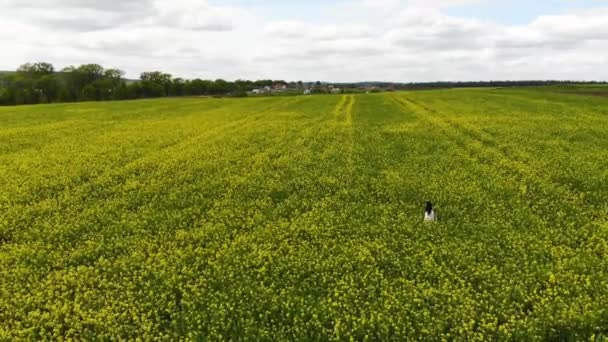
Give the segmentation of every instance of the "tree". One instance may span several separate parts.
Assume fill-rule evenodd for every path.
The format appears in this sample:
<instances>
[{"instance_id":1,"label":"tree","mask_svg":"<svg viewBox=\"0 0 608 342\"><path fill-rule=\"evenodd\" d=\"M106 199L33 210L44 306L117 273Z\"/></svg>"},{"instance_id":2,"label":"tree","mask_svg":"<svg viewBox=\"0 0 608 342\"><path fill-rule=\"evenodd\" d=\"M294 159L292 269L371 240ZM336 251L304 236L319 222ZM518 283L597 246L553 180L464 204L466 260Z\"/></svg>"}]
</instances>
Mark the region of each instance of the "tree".
<instances>
[{"instance_id":1,"label":"tree","mask_svg":"<svg viewBox=\"0 0 608 342\"><path fill-rule=\"evenodd\" d=\"M17 69L17 73L23 76L27 76L31 79L35 79L46 75L50 75L54 73L54 68L52 64L44 62L39 62L37 63L27 63L22 65Z\"/></svg>"},{"instance_id":2,"label":"tree","mask_svg":"<svg viewBox=\"0 0 608 342\"><path fill-rule=\"evenodd\" d=\"M10 88L2 86L0 86L0 105L8 105L13 104L13 100L12 95Z\"/></svg>"},{"instance_id":3,"label":"tree","mask_svg":"<svg viewBox=\"0 0 608 342\"><path fill-rule=\"evenodd\" d=\"M226 94L232 92L235 90L234 85L234 83L230 83L222 79L218 79L212 84L211 93L215 95L224 94Z\"/></svg>"},{"instance_id":4,"label":"tree","mask_svg":"<svg viewBox=\"0 0 608 342\"><path fill-rule=\"evenodd\" d=\"M186 92L189 92L189 94L194 95L206 95L211 94L211 91L213 86L213 82L212 81L197 79L193 79L190 83L186 85Z\"/></svg>"},{"instance_id":5,"label":"tree","mask_svg":"<svg viewBox=\"0 0 608 342\"><path fill-rule=\"evenodd\" d=\"M239 79L234 82L234 89L239 92L245 92L252 89L253 87L253 82Z\"/></svg>"},{"instance_id":6,"label":"tree","mask_svg":"<svg viewBox=\"0 0 608 342\"><path fill-rule=\"evenodd\" d=\"M16 73L7 78L4 82L8 84L8 88L11 88L11 91L7 91L15 104L30 104L51 102L55 100L59 89L59 85L54 74L54 68L52 64L44 62L39 62L35 63L27 63L22 65L17 69Z\"/></svg>"},{"instance_id":7,"label":"tree","mask_svg":"<svg viewBox=\"0 0 608 342\"><path fill-rule=\"evenodd\" d=\"M38 98L34 90L33 81L34 73L31 74L24 70L16 73L8 76L5 81L9 84L9 89L11 89L11 94L12 102L17 105L22 104L35 104Z\"/></svg>"},{"instance_id":8,"label":"tree","mask_svg":"<svg viewBox=\"0 0 608 342\"><path fill-rule=\"evenodd\" d=\"M71 97L75 99L92 100L91 98L93 91L89 88L84 92L84 88L99 79L103 77L104 70L100 65L94 64L86 64L78 67L71 66L67 67L62 70L65 85L69 92Z\"/></svg>"},{"instance_id":9,"label":"tree","mask_svg":"<svg viewBox=\"0 0 608 342\"><path fill-rule=\"evenodd\" d=\"M145 97L150 97L169 96L171 88L172 80L172 75L158 71L152 72L145 72L140 75L140 78Z\"/></svg>"},{"instance_id":10,"label":"tree","mask_svg":"<svg viewBox=\"0 0 608 342\"><path fill-rule=\"evenodd\" d=\"M132 99L134 99L144 97L142 88L140 82L135 82L128 85L127 84L128 96L127 98Z\"/></svg>"},{"instance_id":11,"label":"tree","mask_svg":"<svg viewBox=\"0 0 608 342\"><path fill-rule=\"evenodd\" d=\"M170 95L173 96L183 96L185 95L186 83L182 78L174 78L171 85Z\"/></svg>"},{"instance_id":12,"label":"tree","mask_svg":"<svg viewBox=\"0 0 608 342\"><path fill-rule=\"evenodd\" d=\"M104 77L104 68L97 64L85 64L80 66L76 70L77 74L82 84L89 84L100 79Z\"/></svg>"},{"instance_id":13,"label":"tree","mask_svg":"<svg viewBox=\"0 0 608 342\"><path fill-rule=\"evenodd\" d=\"M120 99L119 95L117 95L118 90L125 84L123 78L125 74L122 70L116 69L106 69L104 75L104 85L106 88L107 94L109 95L109 99Z\"/></svg>"},{"instance_id":14,"label":"tree","mask_svg":"<svg viewBox=\"0 0 608 342\"><path fill-rule=\"evenodd\" d=\"M117 83L121 81L123 78L125 74L122 70L116 69L106 69L104 75L107 78L112 80L112 81Z\"/></svg>"},{"instance_id":15,"label":"tree","mask_svg":"<svg viewBox=\"0 0 608 342\"><path fill-rule=\"evenodd\" d=\"M57 100L61 86L59 81L56 75L52 74L46 74L34 82L34 88L39 95L39 103L50 102L54 102Z\"/></svg>"},{"instance_id":16,"label":"tree","mask_svg":"<svg viewBox=\"0 0 608 342\"><path fill-rule=\"evenodd\" d=\"M123 83L124 72L118 69L105 69L101 66L97 64L85 64L77 67L70 66L63 69L62 74L63 86L61 90L61 98L75 100L109 100L119 98L116 93Z\"/></svg>"},{"instance_id":17,"label":"tree","mask_svg":"<svg viewBox=\"0 0 608 342\"><path fill-rule=\"evenodd\" d=\"M97 90L92 84L88 84L81 90L79 98L84 101L93 101L98 99L98 94Z\"/></svg>"},{"instance_id":18,"label":"tree","mask_svg":"<svg viewBox=\"0 0 608 342\"><path fill-rule=\"evenodd\" d=\"M59 91L58 94L57 98L58 102L71 102L76 100L76 99L69 90L66 86L62 86Z\"/></svg>"}]
</instances>

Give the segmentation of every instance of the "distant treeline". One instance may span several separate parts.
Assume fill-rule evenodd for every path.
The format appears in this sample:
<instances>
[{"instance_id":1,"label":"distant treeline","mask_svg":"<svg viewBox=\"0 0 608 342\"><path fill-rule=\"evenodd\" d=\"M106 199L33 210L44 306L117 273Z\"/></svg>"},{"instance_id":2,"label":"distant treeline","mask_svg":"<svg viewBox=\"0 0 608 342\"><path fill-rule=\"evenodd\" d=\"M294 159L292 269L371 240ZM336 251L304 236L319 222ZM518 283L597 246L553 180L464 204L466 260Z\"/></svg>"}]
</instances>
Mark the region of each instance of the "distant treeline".
<instances>
[{"instance_id":1,"label":"distant treeline","mask_svg":"<svg viewBox=\"0 0 608 342\"><path fill-rule=\"evenodd\" d=\"M56 71L53 65L49 63L28 63L19 67L16 72L10 72L0 73L0 105L10 105L67 102L116 100L176 96L200 96L207 95L211 96L220 95L245 96L246 92L254 88L287 83L283 81L263 80L253 81L239 80L232 82L220 79L214 80L206 80L198 79L188 80L173 77L169 74L158 71L146 72L142 73L139 80L124 80L124 72L117 69L108 69L96 64L87 64L76 67L72 66Z\"/></svg>"},{"instance_id":2,"label":"distant treeline","mask_svg":"<svg viewBox=\"0 0 608 342\"><path fill-rule=\"evenodd\" d=\"M342 83L336 85L346 88L375 88L387 90L404 90L427 89L465 88L492 87L514 87L537 86L560 85L573 85L577 84L581 85L586 84L591 85L608 84L606 81L590 81L586 82L580 81L531 80L526 81L481 81L459 82L439 82L405 83L377 82Z\"/></svg>"},{"instance_id":3,"label":"distant treeline","mask_svg":"<svg viewBox=\"0 0 608 342\"><path fill-rule=\"evenodd\" d=\"M13 105L64 102L116 100L178 96L246 96L249 90L284 85L296 90L309 89L314 93L319 92L323 87L321 82L309 83L268 80L250 81L246 80L228 81L222 79L212 80L174 78L172 75L159 71L145 72L141 74L139 80L128 80L124 78L125 73L117 69L107 69L97 64L87 64L76 67L70 66L57 71L51 63L26 63L13 72L0 72L0 105ZM376 82L342 83L333 85L344 89L366 91L373 91L481 87L510 87L579 84L606 84L606 82L552 81L538 81L500 81L454 82L404 83Z\"/></svg>"}]
</instances>

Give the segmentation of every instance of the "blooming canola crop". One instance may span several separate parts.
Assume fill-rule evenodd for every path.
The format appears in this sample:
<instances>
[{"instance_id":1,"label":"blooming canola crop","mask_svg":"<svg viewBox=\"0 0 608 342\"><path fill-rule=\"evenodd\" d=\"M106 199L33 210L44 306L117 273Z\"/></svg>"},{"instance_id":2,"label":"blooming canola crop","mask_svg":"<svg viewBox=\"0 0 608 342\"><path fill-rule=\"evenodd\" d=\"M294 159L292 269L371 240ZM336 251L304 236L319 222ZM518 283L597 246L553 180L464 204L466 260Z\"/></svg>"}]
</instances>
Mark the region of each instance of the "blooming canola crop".
<instances>
[{"instance_id":1,"label":"blooming canola crop","mask_svg":"<svg viewBox=\"0 0 608 342\"><path fill-rule=\"evenodd\" d=\"M608 337L608 105L605 98L528 89L474 89L372 94L231 99L177 99L29 106L0 108L0 340L232 340L599 340ZM433 201L440 221L432 224L423 223L424 202Z\"/></svg>"}]
</instances>

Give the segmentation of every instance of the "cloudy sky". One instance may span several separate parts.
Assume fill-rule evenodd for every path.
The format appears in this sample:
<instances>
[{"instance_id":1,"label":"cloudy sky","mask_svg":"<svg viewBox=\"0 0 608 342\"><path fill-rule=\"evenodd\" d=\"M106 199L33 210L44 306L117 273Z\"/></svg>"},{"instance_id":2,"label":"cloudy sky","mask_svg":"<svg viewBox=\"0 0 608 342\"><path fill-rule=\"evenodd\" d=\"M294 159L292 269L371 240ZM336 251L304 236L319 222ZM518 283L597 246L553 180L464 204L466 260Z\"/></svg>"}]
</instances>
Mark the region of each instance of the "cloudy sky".
<instances>
[{"instance_id":1,"label":"cloudy sky","mask_svg":"<svg viewBox=\"0 0 608 342\"><path fill-rule=\"evenodd\" d=\"M0 70L12 70L27 61L49 61L59 68L73 64L94 63L125 70L128 77L137 78L142 71L160 70L188 78L260 79L264 78L313 81L355 81L372 80L395 81L562 79L591 80L608 80L608 0L309 0L305 1L265 0L0 0L0 47Z\"/></svg>"}]
</instances>

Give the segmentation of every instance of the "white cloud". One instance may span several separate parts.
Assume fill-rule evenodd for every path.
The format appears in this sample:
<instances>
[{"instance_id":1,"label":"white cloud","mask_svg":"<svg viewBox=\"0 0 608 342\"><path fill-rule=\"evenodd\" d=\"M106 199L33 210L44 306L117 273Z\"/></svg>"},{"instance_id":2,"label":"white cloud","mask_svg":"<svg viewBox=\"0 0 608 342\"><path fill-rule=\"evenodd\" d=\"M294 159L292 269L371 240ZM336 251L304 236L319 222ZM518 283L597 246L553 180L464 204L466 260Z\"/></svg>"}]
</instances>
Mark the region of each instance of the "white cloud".
<instances>
[{"instance_id":1,"label":"white cloud","mask_svg":"<svg viewBox=\"0 0 608 342\"><path fill-rule=\"evenodd\" d=\"M107 0L103 1L91 0L31 0L27 1L15 0L2 0L0 3L0 7L7 9L18 9L20 8L33 10L80 9L84 9L97 10L111 12L118 12L142 10L149 6L151 2L148 0Z\"/></svg>"},{"instance_id":2,"label":"white cloud","mask_svg":"<svg viewBox=\"0 0 608 342\"><path fill-rule=\"evenodd\" d=\"M296 38L320 40L338 40L369 37L371 34L369 27L362 25L319 25L311 24L299 21L282 21L268 24L265 29L265 33L272 38L282 38L291 39Z\"/></svg>"},{"instance_id":3,"label":"white cloud","mask_svg":"<svg viewBox=\"0 0 608 342\"><path fill-rule=\"evenodd\" d=\"M156 17L151 18L151 24L158 23L170 27L178 27L186 29L209 31L227 31L235 28L239 20L246 16L245 12L237 8L213 6L206 1L174 0L167 1L163 0L155 0L155 7L158 12Z\"/></svg>"},{"instance_id":4,"label":"white cloud","mask_svg":"<svg viewBox=\"0 0 608 342\"><path fill-rule=\"evenodd\" d=\"M219 2L188 0L110 0L104 1L82 0L0 0L0 21L4 22L0 35L3 51L0 69L12 69L27 61L46 60L58 66L93 62L126 70L131 78L143 71L159 69L184 77L227 78L273 78L339 81L374 80L405 81L556 78L581 79L608 79L608 73L604 66L608 60L608 8L540 16L524 25L510 25L484 20L447 15L446 8L483 2L479 0L353 0L338 5L325 5L316 15L296 13L305 5L286 4L294 13L266 14L251 7L228 6Z\"/></svg>"},{"instance_id":5,"label":"white cloud","mask_svg":"<svg viewBox=\"0 0 608 342\"><path fill-rule=\"evenodd\" d=\"M229 7L213 6L204 0L193 1L189 0L137 0L117 1L69 0L29 1L4 0L0 5L0 9L4 8L16 17L35 25L42 26L56 30L67 30L76 32L100 30L121 27L129 28L143 25L209 31L222 31L231 30L235 27L237 22L245 17L246 13L241 9Z\"/></svg>"},{"instance_id":6,"label":"white cloud","mask_svg":"<svg viewBox=\"0 0 608 342\"><path fill-rule=\"evenodd\" d=\"M574 40L584 40L595 39L608 40L608 9L601 9L599 10L589 11L553 16L542 16L533 21L530 25L530 28L554 37L558 36Z\"/></svg>"},{"instance_id":7,"label":"white cloud","mask_svg":"<svg viewBox=\"0 0 608 342\"><path fill-rule=\"evenodd\" d=\"M363 0L364 5L370 8L385 11L393 11L408 7L438 9L468 5L486 2L487 0Z\"/></svg>"},{"instance_id":8,"label":"white cloud","mask_svg":"<svg viewBox=\"0 0 608 342\"><path fill-rule=\"evenodd\" d=\"M475 20L450 17L443 14L435 10L423 9L412 9L403 12L391 21L392 27L385 35L385 39L397 45L411 49L435 49L439 50L454 49L473 49L485 46L488 42L488 35L497 30L496 25Z\"/></svg>"}]
</instances>

